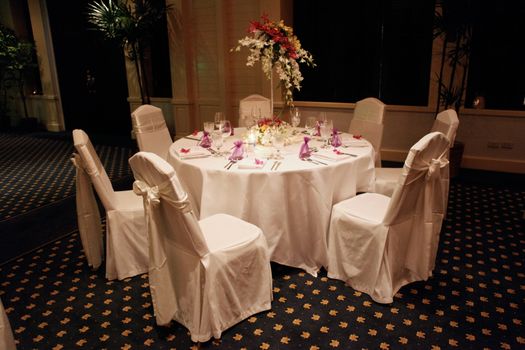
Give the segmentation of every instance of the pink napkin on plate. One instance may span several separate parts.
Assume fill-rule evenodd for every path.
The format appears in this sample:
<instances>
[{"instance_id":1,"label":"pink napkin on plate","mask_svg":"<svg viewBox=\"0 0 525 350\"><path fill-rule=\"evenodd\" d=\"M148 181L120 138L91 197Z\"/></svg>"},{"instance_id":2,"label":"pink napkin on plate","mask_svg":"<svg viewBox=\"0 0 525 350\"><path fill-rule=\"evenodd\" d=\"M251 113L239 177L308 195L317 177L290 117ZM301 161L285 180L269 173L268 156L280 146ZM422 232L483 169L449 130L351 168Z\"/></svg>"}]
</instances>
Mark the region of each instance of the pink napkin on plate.
<instances>
[{"instance_id":1,"label":"pink napkin on plate","mask_svg":"<svg viewBox=\"0 0 525 350\"><path fill-rule=\"evenodd\" d=\"M204 148L200 146L192 146L187 148L181 147L183 148L176 149L176 153L179 158L182 159L187 159L208 157L212 154Z\"/></svg>"},{"instance_id":2,"label":"pink napkin on plate","mask_svg":"<svg viewBox=\"0 0 525 350\"><path fill-rule=\"evenodd\" d=\"M360 135L354 135L352 136L344 135L342 141L342 145L344 146L357 147L365 147L369 145L369 142Z\"/></svg>"},{"instance_id":3,"label":"pink napkin on plate","mask_svg":"<svg viewBox=\"0 0 525 350\"><path fill-rule=\"evenodd\" d=\"M260 169L264 167L265 163L265 161L257 158L247 158L237 162L238 169Z\"/></svg>"},{"instance_id":4,"label":"pink napkin on plate","mask_svg":"<svg viewBox=\"0 0 525 350\"><path fill-rule=\"evenodd\" d=\"M320 160L324 160L333 161L333 162L343 160L348 158L352 156L335 148L328 148L326 149L321 149L311 155L312 158L315 158Z\"/></svg>"}]
</instances>

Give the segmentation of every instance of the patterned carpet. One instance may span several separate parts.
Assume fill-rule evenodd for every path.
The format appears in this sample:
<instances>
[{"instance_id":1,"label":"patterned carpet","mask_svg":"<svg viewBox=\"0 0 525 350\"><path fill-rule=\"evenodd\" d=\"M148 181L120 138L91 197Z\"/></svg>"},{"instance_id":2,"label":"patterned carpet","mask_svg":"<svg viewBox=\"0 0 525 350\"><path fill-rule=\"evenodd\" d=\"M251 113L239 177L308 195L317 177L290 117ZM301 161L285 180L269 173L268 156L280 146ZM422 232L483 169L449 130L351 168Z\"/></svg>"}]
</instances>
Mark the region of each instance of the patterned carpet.
<instances>
[{"instance_id":1,"label":"patterned carpet","mask_svg":"<svg viewBox=\"0 0 525 350\"><path fill-rule=\"evenodd\" d=\"M271 311L255 315L227 330L220 339L201 344L202 349L479 349L525 349L524 317L525 277L524 189L505 185L497 186L468 181L456 180L452 182L448 216L443 228L434 276L425 282L414 283L402 289L391 305L380 305L339 281L328 279L324 271L316 278L297 270L273 264L274 298ZM105 280L103 269L93 272L88 267L80 246L78 234L75 233L0 267L0 295L9 317L20 349L182 349L197 348L191 342L186 329L175 322L169 327L155 326L147 275L111 282Z\"/></svg>"},{"instance_id":2,"label":"patterned carpet","mask_svg":"<svg viewBox=\"0 0 525 350\"><path fill-rule=\"evenodd\" d=\"M0 178L5 180L0 181L0 222L12 218L48 204L61 200L73 195L75 190L75 184L74 180L75 172L74 168L69 160L73 152L73 142L70 134L58 133L42 133L27 135L0 133ZM97 152L108 172L110 179L115 180L131 175L128 163L128 158L137 151L131 147L116 147L112 145L94 143Z\"/></svg>"}]
</instances>

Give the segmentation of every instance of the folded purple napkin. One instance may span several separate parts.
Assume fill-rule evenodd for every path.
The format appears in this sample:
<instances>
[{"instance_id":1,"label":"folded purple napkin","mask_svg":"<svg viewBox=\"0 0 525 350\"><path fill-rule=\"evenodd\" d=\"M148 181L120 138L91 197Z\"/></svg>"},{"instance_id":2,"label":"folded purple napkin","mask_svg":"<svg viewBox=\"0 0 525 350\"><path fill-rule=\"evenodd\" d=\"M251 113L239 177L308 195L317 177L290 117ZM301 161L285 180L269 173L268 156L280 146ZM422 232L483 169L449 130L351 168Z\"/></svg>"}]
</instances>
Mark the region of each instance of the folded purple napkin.
<instances>
[{"instance_id":1,"label":"folded purple napkin","mask_svg":"<svg viewBox=\"0 0 525 350\"><path fill-rule=\"evenodd\" d=\"M243 146L243 142L242 140L238 140L234 142L234 145L232 153L229 158L229 160L236 161L243 159L243 155L244 151Z\"/></svg>"},{"instance_id":2,"label":"folded purple napkin","mask_svg":"<svg viewBox=\"0 0 525 350\"><path fill-rule=\"evenodd\" d=\"M332 133L331 145L334 147L338 147L342 145L341 137L340 136L336 128L333 128Z\"/></svg>"},{"instance_id":3,"label":"folded purple napkin","mask_svg":"<svg viewBox=\"0 0 525 350\"><path fill-rule=\"evenodd\" d=\"M208 132L204 130L203 135L199 143L199 147L200 146L204 148L210 148L212 143L211 139Z\"/></svg>"},{"instance_id":4,"label":"folded purple napkin","mask_svg":"<svg viewBox=\"0 0 525 350\"><path fill-rule=\"evenodd\" d=\"M308 143L310 140L310 138L306 136L304 138L304 143L301 145L299 153L299 158L303 159L306 158L310 157L311 153Z\"/></svg>"}]
</instances>

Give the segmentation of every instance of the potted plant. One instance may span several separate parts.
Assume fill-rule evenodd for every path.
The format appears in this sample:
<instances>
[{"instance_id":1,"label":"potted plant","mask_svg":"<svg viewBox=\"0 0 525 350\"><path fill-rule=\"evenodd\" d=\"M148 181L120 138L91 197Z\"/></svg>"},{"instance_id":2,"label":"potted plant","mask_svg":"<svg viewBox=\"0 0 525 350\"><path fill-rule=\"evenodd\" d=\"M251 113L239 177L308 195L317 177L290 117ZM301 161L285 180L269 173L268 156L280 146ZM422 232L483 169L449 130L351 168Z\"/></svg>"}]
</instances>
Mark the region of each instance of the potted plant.
<instances>
[{"instance_id":1,"label":"potted plant","mask_svg":"<svg viewBox=\"0 0 525 350\"><path fill-rule=\"evenodd\" d=\"M0 111L1 125L5 127L10 125L10 120L8 112L8 102L11 94L14 90L16 96L21 99L24 113L21 122L22 129L33 129L37 127L37 119L29 117L26 98L25 87L26 79L29 73L38 66L35 62L35 49L34 44L26 41L19 40L12 30L0 24L0 90L2 94L0 106Z\"/></svg>"},{"instance_id":2,"label":"potted plant","mask_svg":"<svg viewBox=\"0 0 525 350\"><path fill-rule=\"evenodd\" d=\"M148 85L146 70L144 64L145 51L148 46L149 40L152 30L158 21L166 14L167 8L164 1L146 0L99 0L88 4L88 21L98 30L104 34L105 38L114 41L124 48L126 55L135 65L142 104L150 104L150 95Z\"/></svg>"},{"instance_id":3,"label":"potted plant","mask_svg":"<svg viewBox=\"0 0 525 350\"><path fill-rule=\"evenodd\" d=\"M464 103L464 98L466 87L466 82L470 60L473 20L473 5L471 0L437 0L436 5L434 28L434 39L441 38L443 44L441 54L441 63L440 70L437 77L438 85L438 98L436 106L436 115L443 109L454 108L459 116L459 111ZM460 166L464 148L464 144L459 141L455 141L450 152L450 176L455 177L458 173Z\"/></svg>"}]
</instances>

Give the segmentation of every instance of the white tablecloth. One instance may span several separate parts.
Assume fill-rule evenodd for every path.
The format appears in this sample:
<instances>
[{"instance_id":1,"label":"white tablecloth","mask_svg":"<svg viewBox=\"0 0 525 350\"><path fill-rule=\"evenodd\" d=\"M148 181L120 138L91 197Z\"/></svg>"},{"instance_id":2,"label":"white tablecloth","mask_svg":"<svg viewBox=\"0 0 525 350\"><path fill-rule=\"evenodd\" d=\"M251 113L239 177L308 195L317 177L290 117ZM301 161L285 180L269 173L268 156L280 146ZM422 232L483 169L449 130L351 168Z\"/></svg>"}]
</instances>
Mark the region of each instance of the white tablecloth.
<instances>
[{"instance_id":1,"label":"white tablecloth","mask_svg":"<svg viewBox=\"0 0 525 350\"><path fill-rule=\"evenodd\" d=\"M257 154L248 156L266 160L266 164L261 169L240 169L235 164L228 170L224 168L227 161L226 157L211 157L188 159L182 159L177 155L182 148L188 148L196 145L198 141L186 138L178 139L170 148L168 160L174 167L182 183L189 195L195 210L202 219L217 213L227 213L259 226L263 231L266 237L272 260L278 263L303 269L314 276L319 269L327 264L327 250L326 237L328 230L332 205L353 196L360 191L368 191L371 187L374 175L374 152L372 146L340 148L341 151L358 155L337 161L321 160L328 165L320 165L300 160L298 156L302 137L298 135L297 142L285 147L282 162L277 171L270 170L275 160L267 160ZM230 151L233 141L242 137L242 131L236 130L236 136L229 137L222 149ZM310 140L310 146L320 146L320 141Z\"/></svg>"}]
</instances>

